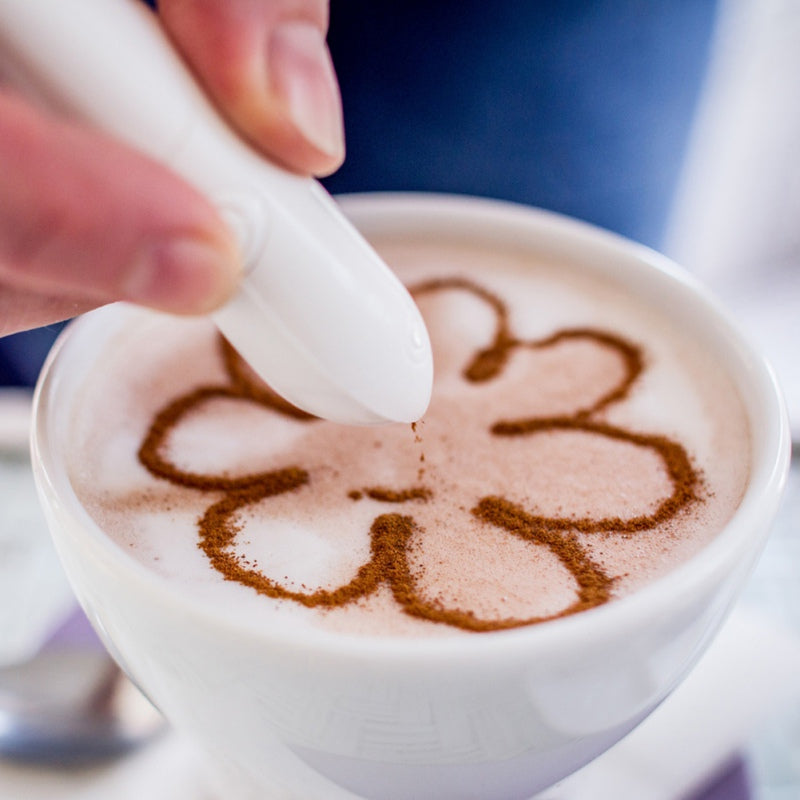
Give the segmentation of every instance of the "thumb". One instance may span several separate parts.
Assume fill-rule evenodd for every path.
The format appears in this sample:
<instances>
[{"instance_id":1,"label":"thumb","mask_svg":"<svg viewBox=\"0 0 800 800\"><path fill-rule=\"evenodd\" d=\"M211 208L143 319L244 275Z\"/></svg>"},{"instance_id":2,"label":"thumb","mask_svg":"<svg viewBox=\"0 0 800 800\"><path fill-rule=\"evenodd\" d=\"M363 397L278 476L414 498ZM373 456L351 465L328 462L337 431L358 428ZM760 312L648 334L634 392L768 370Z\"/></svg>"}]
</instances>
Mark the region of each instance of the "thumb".
<instances>
[{"instance_id":1,"label":"thumb","mask_svg":"<svg viewBox=\"0 0 800 800\"><path fill-rule=\"evenodd\" d=\"M11 95L0 93L0 283L26 296L33 294L79 298L85 306L123 299L178 313L203 313L221 304L233 290L239 272L235 244L209 202L165 168L104 135L38 112Z\"/></svg>"}]
</instances>

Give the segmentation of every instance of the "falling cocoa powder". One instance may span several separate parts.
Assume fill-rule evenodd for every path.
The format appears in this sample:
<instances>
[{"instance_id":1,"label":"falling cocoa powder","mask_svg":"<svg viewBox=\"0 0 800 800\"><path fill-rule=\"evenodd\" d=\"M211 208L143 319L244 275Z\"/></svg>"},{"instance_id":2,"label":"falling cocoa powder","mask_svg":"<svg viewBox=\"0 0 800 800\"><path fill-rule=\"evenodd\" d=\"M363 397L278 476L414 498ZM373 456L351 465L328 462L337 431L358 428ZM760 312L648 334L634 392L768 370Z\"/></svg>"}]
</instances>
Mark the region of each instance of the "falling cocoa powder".
<instances>
[{"instance_id":1,"label":"falling cocoa powder","mask_svg":"<svg viewBox=\"0 0 800 800\"><path fill-rule=\"evenodd\" d=\"M425 461L425 457L424 450L420 449L419 461L420 465L417 471L417 479L420 483L424 479L425 473L425 469L423 465ZM411 423L411 429L414 436L414 443L421 446L423 442L421 434L419 430L419 421L415 421Z\"/></svg>"},{"instance_id":2,"label":"falling cocoa powder","mask_svg":"<svg viewBox=\"0 0 800 800\"><path fill-rule=\"evenodd\" d=\"M457 277L438 279L419 284L412 290L415 295L447 291L465 291L487 305L494 313L495 325L491 343L474 354L462 372L464 379L475 384L491 381L501 374L515 349L546 349L568 340L583 340L615 353L623 364L623 377L598 400L568 416L497 420L489 429L495 437L523 437L568 430L622 442L655 452L664 468L673 490L652 513L628 519L536 515L494 493L478 499L470 513L477 519L530 543L547 548L571 574L576 584L575 602L554 614L532 618L480 619L470 611L446 607L440 600L423 598L408 560L413 537L425 536L411 515L388 513L377 515L370 528L370 556L350 582L330 590L292 591L269 578L261 569L233 553L233 544L240 529L239 516L247 508L270 497L314 485L308 471L300 465L240 476L186 471L170 459L170 437L177 424L216 397L244 399L311 425L316 419L290 405L257 378L228 343L220 338L221 357L229 383L198 388L171 401L155 416L139 451L140 462L156 477L215 496L198 523L199 545L211 564L225 579L237 582L267 596L312 607L337 608L366 598L386 584L398 605L410 616L475 632L509 629L569 615L606 603L612 596L614 579L590 558L579 537L590 534L631 535L658 527L700 499L701 481L682 445L666 436L632 431L597 418L599 412L626 399L645 367L643 355L635 344L611 332L586 328L564 329L540 340L521 340L512 334L507 306L497 295L469 280ZM422 483L411 487L356 487L346 493L353 501L367 497L381 503L429 502L436 499L433 491ZM423 443L416 423L411 424L416 443ZM426 470L420 466L417 479L421 482ZM419 463L425 463L425 452L420 452Z\"/></svg>"}]
</instances>

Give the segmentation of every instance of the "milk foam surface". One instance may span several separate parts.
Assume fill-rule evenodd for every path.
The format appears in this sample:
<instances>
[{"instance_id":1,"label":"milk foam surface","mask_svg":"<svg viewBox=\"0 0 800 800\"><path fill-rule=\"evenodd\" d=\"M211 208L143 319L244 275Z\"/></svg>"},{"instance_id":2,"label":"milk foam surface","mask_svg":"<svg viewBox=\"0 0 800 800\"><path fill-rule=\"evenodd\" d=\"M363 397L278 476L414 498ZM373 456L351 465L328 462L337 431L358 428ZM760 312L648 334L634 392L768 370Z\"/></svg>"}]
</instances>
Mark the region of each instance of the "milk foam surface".
<instances>
[{"instance_id":1,"label":"milk foam surface","mask_svg":"<svg viewBox=\"0 0 800 800\"><path fill-rule=\"evenodd\" d=\"M291 467L306 469L309 480L297 488L244 505L232 519L237 531L232 548L241 565L292 591L303 593L345 585L370 558L370 528L379 516L393 513L414 520L408 558L417 594L436 606L461 609L485 620L554 616L576 600L576 579L550 547L523 540L471 513L482 498L499 497L540 518L629 518L653 513L673 488L662 461L652 449L578 429L561 429L520 436L497 436L490 428L501 419L575 416L617 386L626 372L621 354L580 336L537 349L515 349L499 375L485 382L469 382L462 375L466 364L490 342L498 319L490 304L473 293L451 288L423 293L418 299L433 341L436 380L431 408L414 432L407 426L356 428L292 419L245 397L215 397L200 403L177 424L168 442L168 458L185 471L239 476ZM645 367L625 397L592 415L592 419L633 433L663 436L682 444L701 480L697 500L661 525L634 533L563 531L611 581L613 598L627 594L682 563L711 540L736 509L748 477L749 435L745 414L732 383L713 358L654 309L627 295L624 288L582 274L568 265L539 263L516 252L423 240L375 242L380 252L410 286L428 279L458 276L492 292L508 305L510 329L519 340L541 340L564 328L601 329L641 347ZM85 507L121 548L167 580L236 614L271 623L307 623L349 633L387 635L467 635L454 626L408 616L385 583L365 598L338 608L307 608L290 600L276 600L223 577L198 546L198 520L224 493L181 487L151 475L136 456L153 417L170 401L198 386L231 384L210 323L148 315L138 321L135 335L116 337L84 393L73 425L71 480ZM398 491L423 486L428 496L392 503L368 496L374 486Z\"/></svg>"}]
</instances>

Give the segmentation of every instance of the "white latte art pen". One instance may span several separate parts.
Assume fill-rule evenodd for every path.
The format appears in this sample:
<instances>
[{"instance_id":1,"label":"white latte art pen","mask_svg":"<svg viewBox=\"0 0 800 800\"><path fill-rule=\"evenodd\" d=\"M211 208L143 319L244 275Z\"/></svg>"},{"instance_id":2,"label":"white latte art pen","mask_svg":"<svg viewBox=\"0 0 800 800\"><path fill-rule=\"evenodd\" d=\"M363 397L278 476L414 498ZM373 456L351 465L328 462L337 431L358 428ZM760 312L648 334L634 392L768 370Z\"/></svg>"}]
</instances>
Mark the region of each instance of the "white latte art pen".
<instances>
[{"instance_id":1,"label":"white latte art pen","mask_svg":"<svg viewBox=\"0 0 800 800\"><path fill-rule=\"evenodd\" d=\"M428 333L414 301L387 266L340 212L335 202L315 180L288 173L251 149L219 116L161 30L154 14L137 0L0 0L0 54L10 78L49 104L94 124L170 167L210 198L235 234L246 266L237 295L214 315L215 322L252 368L282 396L306 411L344 424L414 422L422 416L430 399L433 367Z\"/></svg>"}]
</instances>

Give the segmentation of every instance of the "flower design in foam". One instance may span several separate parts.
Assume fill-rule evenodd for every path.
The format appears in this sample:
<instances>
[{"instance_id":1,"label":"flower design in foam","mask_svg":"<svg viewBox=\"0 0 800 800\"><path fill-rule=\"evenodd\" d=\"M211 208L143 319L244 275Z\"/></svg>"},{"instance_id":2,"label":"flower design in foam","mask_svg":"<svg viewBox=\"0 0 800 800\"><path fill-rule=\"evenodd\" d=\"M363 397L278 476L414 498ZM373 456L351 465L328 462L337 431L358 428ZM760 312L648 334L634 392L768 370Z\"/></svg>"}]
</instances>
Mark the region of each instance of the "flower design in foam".
<instances>
[{"instance_id":1,"label":"flower design in foam","mask_svg":"<svg viewBox=\"0 0 800 800\"><path fill-rule=\"evenodd\" d=\"M341 607L366 599L383 587L409 616L473 631L489 631L532 624L597 606L610 600L615 579L593 555L586 543L596 535L629 537L657 528L700 500L701 481L684 447L667 436L621 428L607 421L607 409L624 402L646 368L637 345L609 331L586 328L561 329L534 341L515 336L506 304L499 296L470 280L452 277L427 281L411 288L430 324L437 375L430 411L410 432L407 427L345 428L315 419L289 405L256 378L227 343L219 340L228 383L198 387L168 403L155 417L138 455L152 475L208 494L211 502L198 522L199 545L216 571L260 593L311 607ZM353 565L339 584L314 588L281 579L240 553L235 542L247 524L246 511L266 502L274 514L313 513L338 517L359 503L357 518L364 520L362 561ZM263 469L191 470L174 455L176 431L195 414L208 412L220 400L258 407L295 431L287 447L271 447L270 463ZM569 579L568 600L535 616L503 613L496 604L481 608L479 588L441 590L440 580L454 551L459 551L460 568L511 543L516 560L524 559L531 548ZM481 309L484 343L478 349L462 340L454 314L439 306L458 296Z\"/></svg>"}]
</instances>

